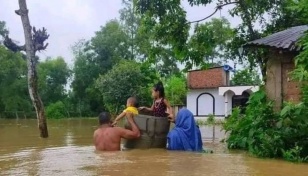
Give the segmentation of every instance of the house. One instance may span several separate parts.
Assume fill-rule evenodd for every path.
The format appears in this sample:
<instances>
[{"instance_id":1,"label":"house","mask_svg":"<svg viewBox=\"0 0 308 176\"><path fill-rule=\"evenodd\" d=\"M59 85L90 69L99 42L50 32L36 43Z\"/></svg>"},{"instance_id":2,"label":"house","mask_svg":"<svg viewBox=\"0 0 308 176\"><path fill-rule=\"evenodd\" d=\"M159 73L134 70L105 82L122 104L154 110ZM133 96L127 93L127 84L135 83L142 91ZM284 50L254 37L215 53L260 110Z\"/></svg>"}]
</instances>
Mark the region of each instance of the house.
<instances>
[{"instance_id":1,"label":"house","mask_svg":"<svg viewBox=\"0 0 308 176\"><path fill-rule=\"evenodd\" d=\"M300 90L298 82L292 80L289 73L295 68L294 58L298 55L301 49L296 43L305 33L308 29L308 25L304 25L300 26L292 27L288 29L260 39L246 43L243 47L246 48L263 48L268 49L270 53L267 61L266 68L266 81L265 85L266 91L268 98L275 102L274 110L278 111L281 109L283 101L287 101L291 102L296 103L300 101Z\"/></svg>"},{"instance_id":2,"label":"house","mask_svg":"<svg viewBox=\"0 0 308 176\"><path fill-rule=\"evenodd\" d=\"M223 66L219 66L210 68L206 70L193 70L188 72L187 79L188 86L187 103L187 107L194 115L196 119L203 119L209 116L209 115L213 115L217 118L223 119L232 113L232 108L240 105L245 106L251 93L256 91L260 88L257 86L230 86L230 71L234 70L230 66L227 65Z\"/></svg>"}]
</instances>

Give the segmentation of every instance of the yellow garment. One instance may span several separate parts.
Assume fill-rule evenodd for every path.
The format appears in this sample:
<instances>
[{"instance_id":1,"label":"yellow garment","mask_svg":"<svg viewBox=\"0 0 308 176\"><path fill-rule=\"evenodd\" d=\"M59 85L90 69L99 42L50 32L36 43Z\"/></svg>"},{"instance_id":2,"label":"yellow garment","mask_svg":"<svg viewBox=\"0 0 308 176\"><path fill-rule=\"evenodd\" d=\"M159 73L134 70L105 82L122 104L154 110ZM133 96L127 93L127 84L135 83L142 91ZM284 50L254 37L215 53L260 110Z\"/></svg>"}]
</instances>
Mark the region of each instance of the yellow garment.
<instances>
[{"instance_id":1,"label":"yellow garment","mask_svg":"<svg viewBox=\"0 0 308 176\"><path fill-rule=\"evenodd\" d=\"M130 112L134 114L134 115L138 115L138 111L136 107L128 107L123 111L126 112Z\"/></svg>"}]
</instances>

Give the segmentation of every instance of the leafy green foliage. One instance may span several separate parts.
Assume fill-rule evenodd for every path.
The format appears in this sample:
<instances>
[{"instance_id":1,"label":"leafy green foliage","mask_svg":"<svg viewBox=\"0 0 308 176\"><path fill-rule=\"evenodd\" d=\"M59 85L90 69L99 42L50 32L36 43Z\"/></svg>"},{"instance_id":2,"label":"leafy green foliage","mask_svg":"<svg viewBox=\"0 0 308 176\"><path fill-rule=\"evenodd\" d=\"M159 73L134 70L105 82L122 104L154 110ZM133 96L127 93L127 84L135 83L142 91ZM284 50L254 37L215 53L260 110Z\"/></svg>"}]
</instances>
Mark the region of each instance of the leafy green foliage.
<instances>
[{"instance_id":1,"label":"leafy green foliage","mask_svg":"<svg viewBox=\"0 0 308 176\"><path fill-rule=\"evenodd\" d=\"M271 128L275 128L275 122L278 117L273 113L272 108L272 104L266 100L266 96L263 91L259 91L252 95L249 101L249 105L247 107L245 112L245 116L241 116L238 109L233 113L224 126L226 132L230 132L230 135L227 140L228 146L230 148L234 148L245 149L258 156L265 157L273 157L277 155L280 147L282 146L281 141L275 138L274 132Z\"/></svg>"},{"instance_id":2,"label":"leafy green foliage","mask_svg":"<svg viewBox=\"0 0 308 176\"><path fill-rule=\"evenodd\" d=\"M164 85L165 85L165 88L166 96L170 102L171 105L182 105L186 104L187 86L186 81L184 77L171 76L171 77L167 79Z\"/></svg>"},{"instance_id":3,"label":"leafy green foliage","mask_svg":"<svg viewBox=\"0 0 308 176\"><path fill-rule=\"evenodd\" d=\"M128 34L125 33L123 28L117 20L112 20L108 22L107 21L106 25L101 27L101 30L96 32L94 37L91 40L90 44L89 49L95 53L93 62L100 66L99 70L101 70L100 73L105 73L112 68L114 64L116 64L122 59L130 59L129 49L128 45L128 41L129 39Z\"/></svg>"},{"instance_id":4,"label":"leafy green foliage","mask_svg":"<svg viewBox=\"0 0 308 176\"><path fill-rule=\"evenodd\" d=\"M65 87L67 83L67 81L71 74L71 72L63 58L59 57L54 59L49 58L45 61L38 64L39 86L39 90L42 97L42 101L48 106L50 103L54 103L58 101L63 100L66 96L65 91Z\"/></svg>"},{"instance_id":5,"label":"leafy green foliage","mask_svg":"<svg viewBox=\"0 0 308 176\"><path fill-rule=\"evenodd\" d=\"M27 71L26 62L23 58L21 54L16 54L6 49L0 45L0 90L1 94L0 95L0 112L7 111L14 111L12 112L21 111L28 111L32 109L32 107L28 92L27 85L27 79L26 75Z\"/></svg>"},{"instance_id":6,"label":"leafy green foliage","mask_svg":"<svg viewBox=\"0 0 308 176\"><path fill-rule=\"evenodd\" d=\"M146 24L149 30L155 32L154 35L158 42L162 44L170 44L174 51L179 52L185 48L185 44L187 40L188 36L189 25L186 19L186 13L182 7L180 0L159 0L155 1L143 0L136 0L136 9L137 13L144 15L148 19Z\"/></svg>"},{"instance_id":7,"label":"leafy green foliage","mask_svg":"<svg viewBox=\"0 0 308 176\"><path fill-rule=\"evenodd\" d=\"M255 155L261 157L283 157L288 160L297 161L304 158L308 155L307 125L306 110L301 104L297 105L287 104L281 112L280 114L274 113L272 103L267 101L266 94L261 90L252 95L250 99L244 115L241 115L239 109L235 109L230 117L224 125L224 129L228 132L231 132L227 140L226 139L229 148L242 149L246 150ZM298 150L294 151L294 147Z\"/></svg>"},{"instance_id":8,"label":"leafy green foliage","mask_svg":"<svg viewBox=\"0 0 308 176\"><path fill-rule=\"evenodd\" d=\"M175 56L175 54L169 46L161 43L155 38L155 30L150 30L149 25L150 25L148 20L152 17L146 18L141 18L140 14L135 13L136 9L133 4L133 0L123 0L124 7L120 11L120 21L126 34L130 37L128 43L131 55L131 59L136 61L147 62L151 64L151 66L155 66L156 71L163 77L169 77L174 74L179 74L179 70L177 66L178 62Z\"/></svg>"},{"instance_id":9,"label":"leafy green foliage","mask_svg":"<svg viewBox=\"0 0 308 176\"><path fill-rule=\"evenodd\" d=\"M6 28L6 23L4 21L0 21L0 45L2 41L1 42L1 37L4 38L5 36L9 34L9 32Z\"/></svg>"},{"instance_id":10,"label":"leafy green foliage","mask_svg":"<svg viewBox=\"0 0 308 176\"><path fill-rule=\"evenodd\" d=\"M134 96L138 97L139 101L142 102L142 100L147 98L143 96L150 96L149 90L147 86L148 84L145 75L141 71L141 65L133 61L122 61L113 67L109 72L105 74L100 76L100 77L96 82L97 87L100 91L103 97L103 101L107 109L112 113L117 114L122 107L126 105L126 101L130 96ZM143 94L143 92L147 92L147 95Z\"/></svg>"},{"instance_id":11,"label":"leafy green foliage","mask_svg":"<svg viewBox=\"0 0 308 176\"><path fill-rule=\"evenodd\" d=\"M242 70L237 70L235 74L233 76L231 81L232 83L232 85L239 86L255 85L259 85L261 84L261 80L259 75L257 71L248 69L249 68L246 68Z\"/></svg>"},{"instance_id":12,"label":"leafy green foliage","mask_svg":"<svg viewBox=\"0 0 308 176\"><path fill-rule=\"evenodd\" d=\"M201 66L205 65L215 59L225 60L226 56L225 54L227 47L231 41L234 36L234 31L231 29L229 21L224 17L221 19L213 18L210 22L206 22L206 23L195 26L194 33L191 37L188 42L189 52L189 56L192 62L197 66Z\"/></svg>"},{"instance_id":13,"label":"leafy green foliage","mask_svg":"<svg viewBox=\"0 0 308 176\"><path fill-rule=\"evenodd\" d=\"M233 17L239 17L242 22L237 27L233 29L233 35L230 41L221 43L225 44L224 50L219 51L223 54L225 59L230 59L240 63L249 63L249 67L260 67L263 78L266 76L266 66L269 55L268 51L261 49L254 49L249 52L239 53L238 48L249 41L255 40L265 36L293 26L307 24L307 19L304 13L306 8L297 9L292 7L298 3L304 7L305 1L281 0L261 0L257 1L245 0L238 1L222 0L187 0L191 6L207 6L211 4L215 4L222 5L216 9L223 8L228 5L232 4L229 14ZM188 35L188 31L191 25L186 19L186 12L181 5L181 1L177 0L159 0L155 1L145 0L136 0L136 12L141 15L147 30L160 35L154 35L155 40L160 44L168 45L176 55L176 59L185 64L187 69L190 69L194 66L202 66L208 62L208 57L217 57L212 50L217 47L215 40L215 35L226 32L229 34L225 28L215 28L215 30L208 30L211 28L199 27L197 26L194 34L197 38L193 40L192 49L186 44L191 43ZM200 19L204 18L204 16L200 16ZM201 19L199 22L202 23Z\"/></svg>"},{"instance_id":14,"label":"leafy green foliage","mask_svg":"<svg viewBox=\"0 0 308 176\"><path fill-rule=\"evenodd\" d=\"M283 152L283 158L289 161L298 162L303 162L308 161L308 157L307 155L304 159L301 155L303 148L298 146L297 144L295 147L287 151L282 150Z\"/></svg>"},{"instance_id":15,"label":"leafy green foliage","mask_svg":"<svg viewBox=\"0 0 308 176\"><path fill-rule=\"evenodd\" d=\"M46 112L46 116L51 119L58 119L63 118L67 116L65 106L63 102L59 101L58 102L52 103L48 106L47 105Z\"/></svg>"},{"instance_id":16,"label":"leafy green foliage","mask_svg":"<svg viewBox=\"0 0 308 176\"><path fill-rule=\"evenodd\" d=\"M114 65L118 63L123 59L131 59L131 54L129 48L129 35L125 31L122 25L116 20L112 20L108 22L107 21L106 25L102 26L100 30L96 32L94 37L89 41L81 40L72 47L75 58L74 65L73 69L74 75L72 83L72 90L73 88L71 99L76 109L81 115L86 116L91 116L98 114L104 108L102 95L99 92L95 85L95 80L98 79L99 75L107 73Z\"/></svg>"},{"instance_id":17,"label":"leafy green foliage","mask_svg":"<svg viewBox=\"0 0 308 176\"><path fill-rule=\"evenodd\" d=\"M231 133L227 140L229 148L239 148L244 149L258 156L265 157L283 157L285 160L297 162L308 162L308 107L308 88L307 83L308 79L308 75L307 71L308 67L308 35L306 34L299 43L303 50L300 53L295 59L296 69L291 73L294 79L300 83L302 93L301 102L297 104L285 103L283 109L278 113L273 113L272 108L272 104L266 100L265 94L260 91L255 94L250 98L248 106L244 115L242 117L239 113L239 110L235 110L223 128ZM308 13L307 9L308 5L308 1L290 1L286 0L281 2L285 3L280 14L276 22L279 23L276 27L271 26L267 29L272 30L275 28L283 29L287 25L293 25L296 23L301 23L307 19L302 17L308 17ZM296 20L290 22L290 17L297 16ZM287 8L285 5L287 4L291 6ZM287 17L284 19L281 17Z\"/></svg>"}]
</instances>

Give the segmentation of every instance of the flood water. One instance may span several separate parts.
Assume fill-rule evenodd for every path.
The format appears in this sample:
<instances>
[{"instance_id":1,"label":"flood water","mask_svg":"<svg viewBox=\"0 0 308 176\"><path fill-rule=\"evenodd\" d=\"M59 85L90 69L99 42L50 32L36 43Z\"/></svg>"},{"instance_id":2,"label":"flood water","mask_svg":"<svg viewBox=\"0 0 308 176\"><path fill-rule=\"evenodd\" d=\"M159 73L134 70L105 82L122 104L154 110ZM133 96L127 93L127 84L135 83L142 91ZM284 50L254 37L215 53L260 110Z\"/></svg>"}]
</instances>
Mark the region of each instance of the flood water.
<instances>
[{"instance_id":1,"label":"flood water","mask_svg":"<svg viewBox=\"0 0 308 176\"><path fill-rule=\"evenodd\" d=\"M92 135L97 126L97 119L77 119L69 120L65 119L61 120L48 121L50 138L46 139L39 139L36 120L0 120L0 175L59 175L63 176L80 175L85 176L89 175L114 176L197 176L203 175L216 176L281 176L300 176L308 175L308 164L296 164L279 160L265 159L254 158L241 151L231 151L227 150L224 144L218 142L220 138L223 138L224 133L220 131L218 127L216 129L216 143L212 144L209 140L212 135L212 127L202 127L201 131L205 142L205 146L214 150L214 154L205 154L182 152L173 152L160 149L137 150L113 152L96 152L92 144Z\"/></svg>"}]
</instances>

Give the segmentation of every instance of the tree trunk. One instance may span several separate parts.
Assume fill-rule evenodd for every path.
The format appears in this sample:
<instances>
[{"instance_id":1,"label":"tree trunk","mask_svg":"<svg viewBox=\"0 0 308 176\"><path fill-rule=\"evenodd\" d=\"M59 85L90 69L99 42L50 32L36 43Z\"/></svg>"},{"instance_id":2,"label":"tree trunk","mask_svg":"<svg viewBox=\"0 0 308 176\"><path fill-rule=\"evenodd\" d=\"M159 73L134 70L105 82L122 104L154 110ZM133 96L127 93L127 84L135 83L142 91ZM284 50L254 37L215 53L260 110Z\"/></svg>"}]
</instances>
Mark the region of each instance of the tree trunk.
<instances>
[{"instance_id":1,"label":"tree trunk","mask_svg":"<svg viewBox=\"0 0 308 176\"><path fill-rule=\"evenodd\" d=\"M28 75L27 73L28 81L28 88L31 100L32 100L33 105L35 108L38 121L38 126L40 131L40 135L43 139L48 137L48 132L46 119L45 117L44 106L38 93L38 86L37 79L38 81L36 67L37 62L35 56L36 50L34 42L32 36L32 29L28 15L28 11L27 7L26 0L19 0L19 8L21 8L15 12L22 17L21 18L21 19L24 31L25 40L25 44L27 59Z\"/></svg>"}]
</instances>

